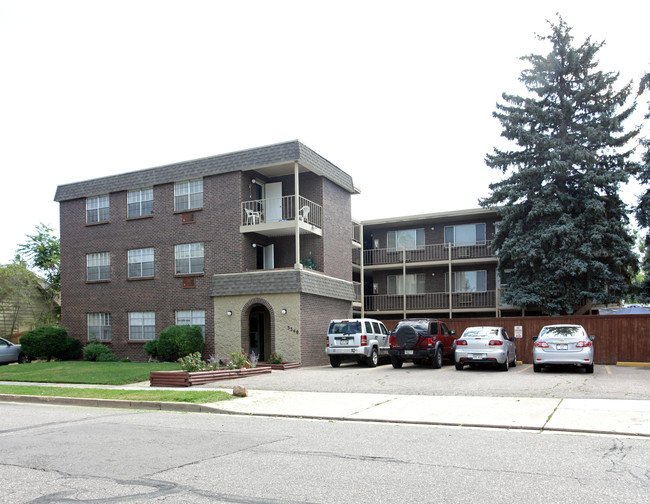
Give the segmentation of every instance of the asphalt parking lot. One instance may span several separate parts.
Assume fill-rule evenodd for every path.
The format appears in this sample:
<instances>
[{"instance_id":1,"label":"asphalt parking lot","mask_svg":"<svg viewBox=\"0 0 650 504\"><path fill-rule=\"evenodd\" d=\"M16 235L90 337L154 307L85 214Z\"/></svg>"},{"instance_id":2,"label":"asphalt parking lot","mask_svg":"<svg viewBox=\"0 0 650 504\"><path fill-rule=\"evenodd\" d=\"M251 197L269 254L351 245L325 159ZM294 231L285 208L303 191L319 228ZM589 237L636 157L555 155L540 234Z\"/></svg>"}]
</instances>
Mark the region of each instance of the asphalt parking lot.
<instances>
[{"instance_id":1,"label":"asphalt parking lot","mask_svg":"<svg viewBox=\"0 0 650 504\"><path fill-rule=\"evenodd\" d=\"M544 369L541 373L533 373L532 364L521 364L505 372L490 368L466 368L462 371L458 371L446 361L441 370L405 363L402 369L393 369L389 363L370 368L347 362L336 369L328 365L273 372L268 374L206 384L201 388L218 388L231 389L236 384L255 390L393 394L412 395L559 398L586 399L650 399L650 367L624 367L613 365L596 365L593 376L586 374L583 369L571 366Z\"/></svg>"}]
</instances>

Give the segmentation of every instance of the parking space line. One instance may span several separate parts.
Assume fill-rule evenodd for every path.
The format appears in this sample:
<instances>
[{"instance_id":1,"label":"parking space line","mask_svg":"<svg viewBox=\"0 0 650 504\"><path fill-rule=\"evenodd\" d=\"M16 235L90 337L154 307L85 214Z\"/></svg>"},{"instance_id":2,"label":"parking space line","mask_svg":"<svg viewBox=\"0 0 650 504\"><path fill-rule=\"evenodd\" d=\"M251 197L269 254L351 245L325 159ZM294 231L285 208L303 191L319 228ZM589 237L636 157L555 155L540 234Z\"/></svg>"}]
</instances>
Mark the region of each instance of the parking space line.
<instances>
[{"instance_id":1,"label":"parking space line","mask_svg":"<svg viewBox=\"0 0 650 504\"><path fill-rule=\"evenodd\" d=\"M612 373L608 365L605 365L605 369L608 375L612 375Z\"/></svg>"},{"instance_id":2,"label":"parking space line","mask_svg":"<svg viewBox=\"0 0 650 504\"><path fill-rule=\"evenodd\" d=\"M524 368L517 371L515 372L519 373L523 372L533 367L533 365L531 364Z\"/></svg>"}]
</instances>

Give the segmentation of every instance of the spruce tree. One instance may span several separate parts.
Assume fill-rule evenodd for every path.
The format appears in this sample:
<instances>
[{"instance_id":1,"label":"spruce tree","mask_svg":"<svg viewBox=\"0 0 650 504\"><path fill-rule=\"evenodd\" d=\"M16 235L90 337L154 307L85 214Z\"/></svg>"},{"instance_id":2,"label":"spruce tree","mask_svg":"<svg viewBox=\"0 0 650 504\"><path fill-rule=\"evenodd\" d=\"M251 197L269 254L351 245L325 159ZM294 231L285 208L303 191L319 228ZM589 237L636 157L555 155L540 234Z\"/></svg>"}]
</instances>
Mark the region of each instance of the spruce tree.
<instances>
[{"instance_id":1,"label":"spruce tree","mask_svg":"<svg viewBox=\"0 0 650 504\"><path fill-rule=\"evenodd\" d=\"M640 287L640 296L642 300L646 301L650 300L650 231L645 236L645 251L642 268L645 277L643 282ZM642 228L650 228L650 189L646 189L644 193L640 196L636 212L637 221ZM650 138L645 138L640 141L641 145L644 150L641 161L641 166L638 175L638 180L647 187L650 183ZM639 96L646 92L650 92L650 72L649 72L641 79L638 92ZM648 110L644 117L646 120L650 120L650 102L648 102Z\"/></svg>"},{"instance_id":2,"label":"spruce tree","mask_svg":"<svg viewBox=\"0 0 650 504\"><path fill-rule=\"evenodd\" d=\"M574 46L570 28L560 17L557 23L549 22L550 34L536 37L552 46L547 56L533 54L520 58L531 65L519 76L529 93L524 97L504 93L493 114L503 126L502 136L518 145L514 150L495 150L486 156L486 165L507 175L503 180L490 184L491 195L480 202L482 206L496 208L502 217L493 241L493 247L499 253L501 277L507 273L508 282L502 298L507 304L540 310L546 314L568 314L587 309L592 301L599 303L616 302L625 294L637 262L633 250L633 238L628 234L626 208L619 195L619 187L635 171L636 165L630 159L633 150L625 146L638 132L637 128L626 132L622 124L633 112L635 106L625 107L631 88L631 83L618 90L614 88L619 74L598 71L595 56L604 43L593 43L589 37L581 46Z\"/></svg>"}]
</instances>

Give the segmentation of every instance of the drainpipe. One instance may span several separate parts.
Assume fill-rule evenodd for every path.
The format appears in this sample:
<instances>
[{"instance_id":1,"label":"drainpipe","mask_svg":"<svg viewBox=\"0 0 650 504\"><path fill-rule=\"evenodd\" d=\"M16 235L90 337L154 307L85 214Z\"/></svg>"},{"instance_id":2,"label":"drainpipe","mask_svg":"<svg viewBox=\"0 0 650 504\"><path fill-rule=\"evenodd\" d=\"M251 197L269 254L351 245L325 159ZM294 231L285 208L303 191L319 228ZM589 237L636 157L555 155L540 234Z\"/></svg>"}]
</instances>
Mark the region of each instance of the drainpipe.
<instances>
[{"instance_id":1,"label":"drainpipe","mask_svg":"<svg viewBox=\"0 0 650 504\"><path fill-rule=\"evenodd\" d=\"M360 223L359 228L361 248L360 261L360 285L361 307L361 318L365 318L365 291L364 287L365 283L365 273L364 254L364 250L363 246L364 242L363 235L363 224Z\"/></svg>"},{"instance_id":2,"label":"drainpipe","mask_svg":"<svg viewBox=\"0 0 650 504\"><path fill-rule=\"evenodd\" d=\"M300 231L298 215L299 213L299 165L297 159L294 163L294 209L295 231L295 260L294 269L302 269L303 267L300 261Z\"/></svg>"},{"instance_id":3,"label":"drainpipe","mask_svg":"<svg viewBox=\"0 0 650 504\"><path fill-rule=\"evenodd\" d=\"M406 314L407 308L406 285L406 250L404 245L403 247L403 255L402 253L403 259L403 318L405 319L407 318Z\"/></svg>"},{"instance_id":4,"label":"drainpipe","mask_svg":"<svg viewBox=\"0 0 650 504\"><path fill-rule=\"evenodd\" d=\"M452 290L453 283L452 274L452 254L451 241L448 245L448 276L449 300L448 298L449 306L449 319L453 318L452 301L453 301Z\"/></svg>"}]
</instances>

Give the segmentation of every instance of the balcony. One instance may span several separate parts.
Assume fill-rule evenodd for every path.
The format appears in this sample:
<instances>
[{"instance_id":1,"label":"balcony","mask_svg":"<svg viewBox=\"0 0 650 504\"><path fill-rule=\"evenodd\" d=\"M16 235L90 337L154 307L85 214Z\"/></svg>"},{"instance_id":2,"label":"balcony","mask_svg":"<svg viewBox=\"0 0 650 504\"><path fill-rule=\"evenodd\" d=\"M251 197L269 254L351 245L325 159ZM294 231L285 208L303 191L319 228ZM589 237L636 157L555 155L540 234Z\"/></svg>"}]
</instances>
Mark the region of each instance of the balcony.
<instances>
[{"instance_id":1,"label":"balcony","mask_svg":"<svg viewBox=\"0 0 650 504\"><path fill-rule=\"evenodd\" d=\"M241 202L241 214L240 233L258 233L268 236L286 236L294 234L297 226L301 234L315 234L322 237L322 206L301 196L298 197L298 206L296 210L296 199L294 195L277 198L263 199Z\"/></svg>"},{"instance_id":2,"label":"balcony","mask_svg":"<svg viewBox=\"0 0 650 504\"><path fill-rule=\"evenodd\" d=\"M460 261L471 262L477 260L493 259L497 260L496 256L491 249L490 240L477 243L469 243L441 244L425 245L412 250L381 249L364 250L364 267L379 269L383 267L405 263L410 264L425 264L446 263L450 261Z\"/></svg>"},{"instance_id":3,"label":"balcony","mask_svg":"<svg viewBox=\"0 0 650 504\"><path fill-rule=\"evenodd\" d=\"M449 312L450 297L448 292L438 292L430 293L404 295L370 295L364 296L364 307L366 312L403 313L405 308L407 312L425 313L430 312ZM496 311L496 290L477 292L456 292L451 294L451 311Z\"/></svg>"}]
</instances>

